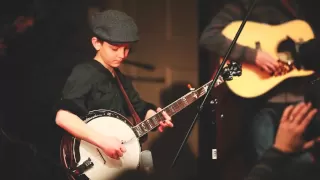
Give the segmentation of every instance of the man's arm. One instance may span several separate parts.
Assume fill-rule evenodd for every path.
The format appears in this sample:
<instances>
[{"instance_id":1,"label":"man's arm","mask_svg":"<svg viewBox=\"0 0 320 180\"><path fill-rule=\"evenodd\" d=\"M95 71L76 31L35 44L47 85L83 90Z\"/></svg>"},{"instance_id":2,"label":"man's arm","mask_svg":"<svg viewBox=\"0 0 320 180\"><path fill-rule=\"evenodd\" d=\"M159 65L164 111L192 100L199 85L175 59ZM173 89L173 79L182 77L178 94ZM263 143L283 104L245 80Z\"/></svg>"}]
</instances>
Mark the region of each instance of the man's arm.
<instances>
[{"instance_id":1,"label":"man's arm","mask_svg":"<svg viewBox=\"0 0 320 180\"><path fill-rule=\"evenodd\" d=\"M320 137L316 137L312 140L307 142L303 139L303 135L306 129L310 122L317 112L317 109L311 107L311 103L300 103L295 106L291 105L287 107L284 111L282 115L273 147L268 150L257 164L253 168L245 180L263 180L286 179L283 177L285 174L285 168L291 163L297 163L291 161L294 157L298 156L302 152L312 147L315 143L315 142L320 140Z\"/></svg>"},{"instance_id":2,"label":"man's arm","mask_svg":"<svg viewBox=\"0 0 320 180\"><path fill-rule=\"evenodd\" d=\"M232 40L229 39L222 34L223 29L229 24L234 21L242 20L242 9L239 4L233 3L235 4L227 4L211 21L209 25L207 25L200 38L200 46L212 52L216 53L220 56L224 56L228 49L231 44ZM231 54L229 59L240 62L245 61L250 63L254 63L257 54L256 50L242 45L236 44Z\"/></svg>"},{"instance_id":3,"label":"man's arm","mask_svg":"<svg viewBox=\"0 0 320 180\"><path fill-rule=\"evenodd\" d=\"M281 177L285 167L290 164L291 160L292 160L292 156L279 150L273 147L266 151L266 152L259 161L253 168L245 179L246 180L269 180L278 179Z\"/></svg>"},{"instance_id":4,"label":"man's arm","mask_svg":"<svg viewBox=\"0 0 320 180\"><path fill-rule=\"evenodd\" d=\"M56 118L56 124L72 135L77 138L88 142L98 147L102 147L100 146L103 142L104 141L103 136L85 124L79 117L72 113L68 111L60 109L57 113Z\"/></svg>"},{"instance_id":5,"label":"man's arm","mask_svg":"<svg viewBox=\"0 0 320 180\"><path fill-rule=\"evenodd\" d=\"M62 98L58 105L57 109L58 109L56 116L56 124L65 130L72 135L78 138L88 142L97 146L103 141L102 136L85 124L79 117L86 115L88 111L85 105L85 97L91 89L91 76L88 71L88 67L82 66L76 66L73 70L66 83L63 92Z\"/></svg>"}]
</instances>

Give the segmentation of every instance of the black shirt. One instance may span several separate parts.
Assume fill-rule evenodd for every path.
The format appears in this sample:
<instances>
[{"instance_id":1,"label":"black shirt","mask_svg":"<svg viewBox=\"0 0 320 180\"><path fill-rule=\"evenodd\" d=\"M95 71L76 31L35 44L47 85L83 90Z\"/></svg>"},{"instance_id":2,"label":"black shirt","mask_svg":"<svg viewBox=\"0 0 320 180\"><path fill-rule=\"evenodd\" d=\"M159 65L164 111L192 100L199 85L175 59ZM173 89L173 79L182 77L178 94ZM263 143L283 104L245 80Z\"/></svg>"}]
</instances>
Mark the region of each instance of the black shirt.
<instances>
[{"instance_id":1,"label":"black shirt","mask_svg":"<svg viewBox=\"0 0 320 180\"><path fill-rule=\"evenodd\" d=\"M64 87L61 100L57 109L67 110L80 117L84 116L91 110L103 109L112 110L121 114L127 117L131 115L121 90L118 85L116 78L114 78L109 70L105 68L102 64L95 60L90 61L79 64L73 68L72 72L67 81ZM115 69L116 72L130 100L136 111L142 120L145 119L146 112L150 109L156 109L155 106L142 100L134 88L130 79L120 72L119 69Z\"/></svg>"},{"instance_id":2,"label":"black shirt","mask_svg":"<svg viewBox=\"0 0 320 180\"><path fill-rule=\"evenodd\" d=\"M271 147L273 148L268 149L262 157L257 163L251 170L247 177L245 177L245 180L275 180L286 179L285 176L286 173L285 168L292 163L293 159L299 154L292 153L288 154L289 153L284 153L275 148Z\"/></svg>"}]
</instances>

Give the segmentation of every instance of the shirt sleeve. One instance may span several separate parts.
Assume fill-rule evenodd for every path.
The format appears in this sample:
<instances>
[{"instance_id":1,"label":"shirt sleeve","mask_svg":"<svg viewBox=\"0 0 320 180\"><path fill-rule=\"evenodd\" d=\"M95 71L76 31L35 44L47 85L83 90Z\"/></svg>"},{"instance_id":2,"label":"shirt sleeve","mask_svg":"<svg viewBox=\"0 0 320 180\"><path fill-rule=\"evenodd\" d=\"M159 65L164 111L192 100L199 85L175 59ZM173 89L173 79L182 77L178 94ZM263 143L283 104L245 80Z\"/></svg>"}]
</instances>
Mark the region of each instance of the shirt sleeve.
<instances>
[{"instance_id":1,"label":"shirt sleeve","mask_svg":"<svg viewBox=\"0 0 320 180\"><path fill-rule=\"evenodd\" d=\"M61 109L66 110L80 117L84 116L88 113L88 109L86 103L87 96L90 91L92 87L92 75L90 72L90 67L83 65L78 65L73 69L71 74L68 78L65 85L63 90L61 99L58 105L58 109Z\"/></svg>"},{"instance_id":2,"label":"shirt sleeve","mask_svg":"<svg viewBox=\"0 0 320 180\"><path fill-rule=\"evenodd\" d=\"M201 35L199 45L204 48L219 55L220 56L224 56L228 49L231 44L232 40L229 39L222 34L223 29L229 24L234 21L242 20L242 8L235 6L238 4L227 4L211 21L205 28ZM251 63L255 62L256 54L256 50L242 45L236 44L233 49L230 55L230 60L241 62L241 61L245 61Z\"/></svg>"},{"instance_id":3,"label":"shirt sleeve","mask_svg":"<svg viewBox=\"0 0 320 180\"><path fill-rule=\"evenodd\" d=\"M292 157L296 155L284 153L275 148L270 148L264 155L260 160L252 169L248 176L244 179L247 180L264 180L277 179L281 179L285 172L285 167L289 165L292 160Z\"/></svg>"}]
</instances>

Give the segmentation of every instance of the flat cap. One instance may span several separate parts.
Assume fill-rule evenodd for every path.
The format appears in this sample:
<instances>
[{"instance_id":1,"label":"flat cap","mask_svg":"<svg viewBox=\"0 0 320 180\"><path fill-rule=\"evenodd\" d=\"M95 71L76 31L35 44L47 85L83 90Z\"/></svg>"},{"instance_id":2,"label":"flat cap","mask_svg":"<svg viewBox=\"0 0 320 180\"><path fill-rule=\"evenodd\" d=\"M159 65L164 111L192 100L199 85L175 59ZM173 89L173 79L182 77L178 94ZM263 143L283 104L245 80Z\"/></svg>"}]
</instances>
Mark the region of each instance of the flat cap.
<instances>
[{"instance_id":1,"label":"flat cap","mask_svg":"<svg viewBox=\"0 0 320 180\"><path fill-rule=\"evenodd\" d=\"M90 24L91 29L96 36L100 39L104 41L108 42L112 44L117 43L130 43L139 41L138 30L138 28L134 20L129 16L125 13L120 11L114 10L108 10L101 12L94 13L91 19Z\"/></svg>"}]
</instances>

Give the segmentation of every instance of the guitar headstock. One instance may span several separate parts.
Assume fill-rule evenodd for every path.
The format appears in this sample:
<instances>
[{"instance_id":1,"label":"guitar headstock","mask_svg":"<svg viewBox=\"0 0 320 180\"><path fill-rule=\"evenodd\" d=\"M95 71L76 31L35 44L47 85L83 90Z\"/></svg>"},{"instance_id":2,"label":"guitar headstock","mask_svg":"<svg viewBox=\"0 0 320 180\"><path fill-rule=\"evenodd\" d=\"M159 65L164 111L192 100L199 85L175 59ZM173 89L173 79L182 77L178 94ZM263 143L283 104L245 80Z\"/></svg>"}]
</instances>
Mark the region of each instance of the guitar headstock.
<instances>
[{"instance_id":1,"label":"guitar headstock","mask_svg":"<svg viewBox=\"0 0 320 180\"><path fill-rule=\"evenodd\" d=\"M229 81L233 79L234 76L241 76L242 72L242 65L240 63L233 61L232 61L226 65L227 66L223 68L221 75L225 81Z\"/></svg>"}]
</instances>

